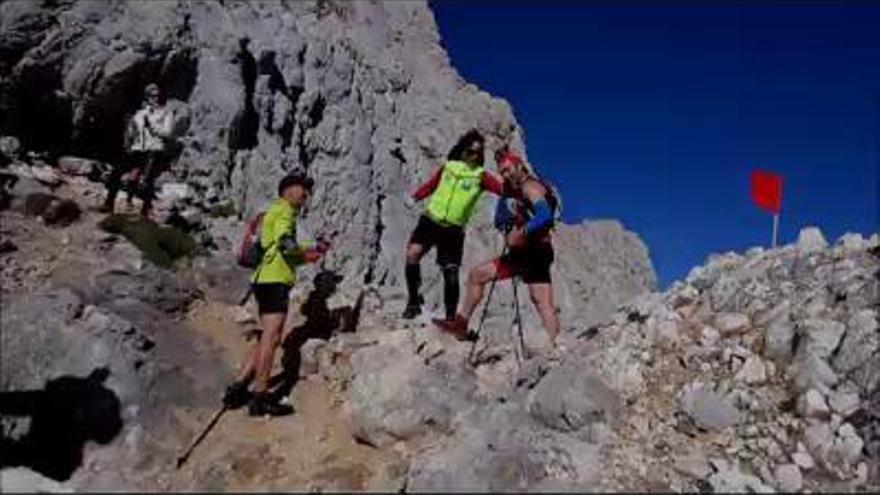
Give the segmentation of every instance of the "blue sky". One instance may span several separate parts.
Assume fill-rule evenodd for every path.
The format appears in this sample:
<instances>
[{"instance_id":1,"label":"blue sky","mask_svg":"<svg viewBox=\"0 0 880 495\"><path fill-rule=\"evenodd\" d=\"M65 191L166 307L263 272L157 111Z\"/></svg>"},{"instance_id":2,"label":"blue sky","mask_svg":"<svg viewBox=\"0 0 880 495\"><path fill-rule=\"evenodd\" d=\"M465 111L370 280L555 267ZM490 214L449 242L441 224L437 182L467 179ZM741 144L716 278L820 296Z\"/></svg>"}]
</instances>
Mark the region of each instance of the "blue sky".
<instances>
[{"instance_id":1,"label":"blue sky","mask_svg":"<svg viewBox=\"0 0 880 495\"><path fill-rule=\"evenodd\" d=\"M562 190L567 222L615 217L641 236L648 246L662 288L714 253L769 244L773 217L757 209L750 201L748 172L757 168L779 172L784 178L780 242L793 242L804 225L819 225L830 242L849 230L867 235L878 231L878 193L880 150L880 3L710 2L599 2L431 1L443 41L454 65L467 80L510 102L524 131L530 161Z\"/></svg>"}]
</instances>

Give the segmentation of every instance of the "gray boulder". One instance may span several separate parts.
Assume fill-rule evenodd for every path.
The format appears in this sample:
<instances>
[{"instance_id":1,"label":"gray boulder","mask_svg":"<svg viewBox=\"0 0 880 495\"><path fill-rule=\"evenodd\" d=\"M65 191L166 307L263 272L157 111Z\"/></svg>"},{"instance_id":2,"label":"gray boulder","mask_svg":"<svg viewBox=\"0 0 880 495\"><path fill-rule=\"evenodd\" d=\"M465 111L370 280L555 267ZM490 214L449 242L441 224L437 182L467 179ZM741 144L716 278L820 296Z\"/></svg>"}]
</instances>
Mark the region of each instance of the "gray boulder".
<instances>
[{"instance_id":1,"label":"gray boulder","mask_svg":"<svg viewBox=\"0 0 880 495\"><path fill-rule=\"evenodd\" d=\"M584 428L588 428L597 423L611 423L617 415L620 407L616 394L596 376L573 363L567 363L550 371L534 389L529 400L529 411L532 417L548 427L565 432L576 432Z\"/></svg>"},{"instance_id":2,"label":"gray boulder","mask_svg":"<svg viewBox=\"0 0 880 495\"><path fill-rule=\"evenodd\" d=\"M815 227L808 227L800 230L796 246L798 251L801 253L807 254L820 251L826 248L828 244L821 232L822 231Z\"/></svg>"},{"instance_id":3,"label":"gray boulder","mask_svg":"<svg viewBox=\"0 0 880 495\"><path fill-rule=\"evenodd\" d=\"M468 399L475 389L474 378L468 379L463 371L445 369L428 365L405 345L401 345L406 332L398 331L397 345L391 342L364 348L354 353L351 358L353 378L350 387L348 409L355 437L371 445L385 446L400 440L412 439L433 432L448 432L454 416L468 407ZM457 375L458 379L447 380L444 371Z\"/></svg>"},{"instance_id":4,"label":"gray boulder","mask_svg":"<svg viewBox=\"0 0 880 495\"><path fill-rule=\"evenodd\" d=\"M776 320L767 330L764 340L764 355L769 358L777 362L784 363L788 362L792 359L794 352L793 346L795 334L795 324L787 320Z\"/></svg>"},{"instance_id":5,"label":"gray boulder","mask_svg":"<svg viewBox=\"0 0 880 495\"><path fill-rule=\"evenodd\" d=\"M738 410L726 397L698 384L692 384L684 389L680 397L680 408L692 418L699 426L713 430L720 431L736 424L739 418Z\"/></svg>"},{"instance_id":6,"label":"gray boulder","mask_svg":"<svg viewBox=\"0 0 880 495\"><path fill-rule=\"evenodd\" d=\"M594 485L598 475L599 445L580 441L569 436L538 428L526 415L519 404L509 403L481 404L457 422L455 437L433 449L421 453L412 463L408 474L407 489L416 492L487 492L534 491L560 485L570 490L585 490Z\"/></svg>"}]
</instances>

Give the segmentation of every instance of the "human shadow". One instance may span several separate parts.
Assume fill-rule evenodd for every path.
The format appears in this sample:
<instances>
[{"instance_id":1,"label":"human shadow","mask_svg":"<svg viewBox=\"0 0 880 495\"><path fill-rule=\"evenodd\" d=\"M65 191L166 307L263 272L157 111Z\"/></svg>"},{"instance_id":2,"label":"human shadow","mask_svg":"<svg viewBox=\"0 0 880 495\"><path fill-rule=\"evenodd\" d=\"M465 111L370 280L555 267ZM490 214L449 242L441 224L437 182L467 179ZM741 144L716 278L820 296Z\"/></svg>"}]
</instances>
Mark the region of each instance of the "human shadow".
<instances>
[{"instance_id":1,"label":"human shadow","mask_svg":"<svg viewBox=\"0 0 880 495\"><path fill-rule=\"evenodd\" d=\"M24 466L58 481L67 481L82 463L84 446L87 441L94 441L103 445L113 440L122 429L121 408L120 400L113 391L103 385L109 374L108 368L96 368L86 378L67 375L47 381L43 390L10 391L0 392L0 416L31 417L29 432L19 439L9 437L5 431L0 432L0 467L13 466Z\"/></svg>"},{"instance_id":2,"label":"human shadow","mask_svg":"<svg viewBox=\"0 0 880 495\"><path fill-rule=\"evenodd\" d=\"M301 307L299 312L307 318L304 323L292 329L281 344L283 351L281 359L282 371L270 380L270 386L277 386L273 393L279 398L288 396L298 381L301 361L301 347L310 339L329 340L335 333L353 332L359 318L363 297L359 296L354 306L346 306L339 308L329 309L328 300L337 291L338 285L343 277L330 270L324 269L315 276L314 287Z\"/></svg>"}]
</instances>

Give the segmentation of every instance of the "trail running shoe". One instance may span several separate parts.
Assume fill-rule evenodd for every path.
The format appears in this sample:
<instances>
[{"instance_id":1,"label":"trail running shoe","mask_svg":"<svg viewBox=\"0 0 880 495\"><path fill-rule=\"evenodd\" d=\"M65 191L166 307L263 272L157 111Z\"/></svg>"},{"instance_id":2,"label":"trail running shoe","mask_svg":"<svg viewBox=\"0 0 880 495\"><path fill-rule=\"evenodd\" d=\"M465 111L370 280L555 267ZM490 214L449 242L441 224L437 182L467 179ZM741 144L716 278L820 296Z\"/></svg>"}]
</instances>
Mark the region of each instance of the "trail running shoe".
<instances>
[{"instance_id":1,"label":"trail running shoe","mask_svg":"<svg viewBox=\"0 0 880 495\"><path fill-rule=\"evenodd\" d=\"M470 334L468 330L468 321L459 315L457 315L453 320L434 318L432 320L435 325L442 330L455 336L457 340L463 341L466 340L470 340Z\"/></svg>"},{"instance_id":2,"label":"trail running shoe","mask_svg":"<svg viewBox=\"0 0 880 495\"><path fill-rule=\"evenodd\" d=\"M289 405L279 403L278 401L274 400L266 393L253 394L249 407L249 415L258 417L261 416L271 416L275 417L291 415L295 412L293 407Z\"/></svg>"}]
</instances>

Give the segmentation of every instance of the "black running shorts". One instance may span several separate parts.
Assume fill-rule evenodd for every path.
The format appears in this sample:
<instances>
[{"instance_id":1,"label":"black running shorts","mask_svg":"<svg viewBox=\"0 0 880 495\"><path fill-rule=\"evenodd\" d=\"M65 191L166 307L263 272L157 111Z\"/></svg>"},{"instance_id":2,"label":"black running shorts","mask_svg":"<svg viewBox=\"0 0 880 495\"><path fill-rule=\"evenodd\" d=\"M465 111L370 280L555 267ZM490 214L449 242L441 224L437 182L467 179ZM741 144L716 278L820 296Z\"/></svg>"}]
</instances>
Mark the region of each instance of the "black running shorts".
<instances>
[{"instance_id":1,"label":"black running shorts","mask_svg":"<svg viewBox=\"0 0 880 495\"><path fill-rule=\"evenodd\" d=\"M289 295L292 287L286 284L278 283L262 283L260 284L253 284L253 291L258 307L258 311L260 315L281 313L286 314L289 304Z\"/></svg>"},{"instance_id":2,"label":"black running shorts","mask_svg":"<svg viewBox=\"0 0 880 495\"><path fill-rule=\"evenodd\" d=\"M462 261L465 236L463 228L456 226L442 226L424 215L420 217L416 228L411 237L409 243L422 245L425 255L432 247L437 246L437 264L442 267L451 266L460 266Z\"/></svg>"},{"instance_id":3,"label":"black running shorts","mask_svg":"<svg viewBox=\"0 0 880 495\"><path fill-rule=\"evenodd\" d=\"M514 276L521 276L524 283L528 284L537 283L551 283L551 266L554 260L554 252L552 246L549 242L534 242L523 248L515 248L495 261L495 265L498 279L505 279Z\"/></svg>"}]
</instances>

